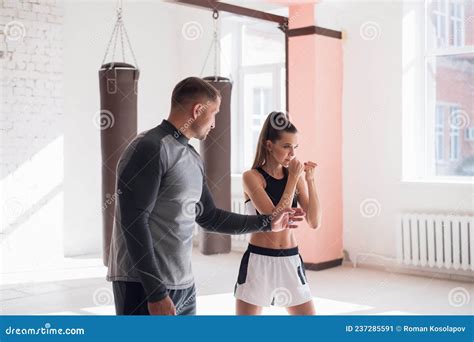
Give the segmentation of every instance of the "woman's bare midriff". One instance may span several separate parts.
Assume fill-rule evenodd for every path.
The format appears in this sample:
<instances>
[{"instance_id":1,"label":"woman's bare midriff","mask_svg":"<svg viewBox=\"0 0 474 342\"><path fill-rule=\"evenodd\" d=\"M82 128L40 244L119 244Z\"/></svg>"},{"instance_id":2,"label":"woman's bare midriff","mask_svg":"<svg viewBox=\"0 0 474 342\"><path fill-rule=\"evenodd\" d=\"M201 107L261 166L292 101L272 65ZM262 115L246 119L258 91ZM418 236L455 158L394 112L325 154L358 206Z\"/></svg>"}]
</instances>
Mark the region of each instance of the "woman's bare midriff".
<instances>
[{"instance_id":1,"label":"woman's bare midriff","mask_svg":"<svg viewBox=\"0 0 474 342\"><path fill-rule=\"evenodd\" d=\"M279 232L273 232L251 233L250 244L261 247L275 249L285 249L292 248L297 246L297 242L291 229L287 229ZM244 192L244 197L246 201L249 200L249 196ZM266 184L262 176L262 185L265 189Z\"/></svg>"},{"instance_id":2,"label":"woman's bare midriff","mask_svg":"<svg viewBox=\"0 0 474 342\"><path fill-rule=\"evenodd\" d=\"M252 233L250 240L250 244L266 248L277 249L285 249L292 248L297 246L296 238L291 230L286 230L278 232L272 232Z\"/></svg>"}]
</instances>

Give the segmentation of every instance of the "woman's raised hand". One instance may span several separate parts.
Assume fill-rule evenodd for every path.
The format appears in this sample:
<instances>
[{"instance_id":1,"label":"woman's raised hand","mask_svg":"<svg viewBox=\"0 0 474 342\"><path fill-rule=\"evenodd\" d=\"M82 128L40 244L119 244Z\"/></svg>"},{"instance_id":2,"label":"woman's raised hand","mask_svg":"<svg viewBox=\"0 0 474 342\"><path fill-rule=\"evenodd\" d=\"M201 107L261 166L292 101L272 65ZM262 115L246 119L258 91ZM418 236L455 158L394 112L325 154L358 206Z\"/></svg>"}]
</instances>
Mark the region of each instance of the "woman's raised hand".
<instances>
[{"instance_id":1,"label":"woman's raised hand","mask_svg":"<svg viewBox=\"0 0 474 342\"><path fill-rule=\"evenodd\" d=\"M317 164L311 161L307 161L309 162L305 162L304 165L305 178L307 182L315 180L314 179L314 171L317 165Z\"/></svg>"},{"instance_id":2,"label":"woman's raised hand","mask_svg":"<svg viewBox=\"0 0 474 342\"><path fill-rule=\"evenodd\" d=\"M293 176L298 179L304 171L304 166L300 161L295 158L294 159L290 161L288 168L289 173L292 177Z\"/></svg>"}]
</instances>

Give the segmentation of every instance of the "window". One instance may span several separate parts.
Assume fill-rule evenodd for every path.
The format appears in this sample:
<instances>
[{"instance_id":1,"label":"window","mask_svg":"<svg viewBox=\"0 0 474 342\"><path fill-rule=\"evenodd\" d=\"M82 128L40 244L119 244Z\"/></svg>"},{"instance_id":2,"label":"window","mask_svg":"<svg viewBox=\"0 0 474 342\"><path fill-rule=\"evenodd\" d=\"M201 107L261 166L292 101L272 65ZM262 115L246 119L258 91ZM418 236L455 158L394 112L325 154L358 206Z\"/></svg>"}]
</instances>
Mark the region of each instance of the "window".
<instances>
[{"instance_id":1,"label":"window","mask_svg":"<svg viewBox=\"0 0 474 342\"><path fill-rule=\"evenodd\" d=\"M436 126L435 124L436 133L435 131L436 137L436 162L440 162L444 160L444 110L442 106L438 105L437 107L436 105Z\"/></svg>"},{"instance_id":2,"label":"window","mask_svg":"<svg viewBox=\"0 0 474 342\"><path fill-rule=\"evenodd\" d=\"M232 173L239 174L250 168L254 159L259 135L264 121L269 113L273 111L285 111L286 104L285 77L285 36L279 29L269 23L251 20L234 18L223 21L221 43L222 48L221 67L221 74L227 72L233 75L234 82L232 96Z\"/></svg>"},{"instance_id":3,"label":"window","mask_svg":"<svg viewBox=\"0 0 474 342\"><path fill-rule=\"evenodd\" d=\"M463 13L464 7L462 3L458 0L454 1L450 1L449 6L450 4L450 14L449 18L450 26L450 36L449 34L450 39L449 43L453 46L460 46L464 44L464 18Z\"/></svg>"},{"instance_id":4,"label":"window","mask_svg":"<svg viewBox=\"0 0 474 342\"><path fill-rule=\"evenodd\" d=\"M428 1L432 13L431 16L431 21L434 27L436 40L435 47L440 48L451 46L460 46L464 45L465 33L465 26L466 21L464 16L465 2L458 0L436 0L432 1Z\"/></svg>"},{"instance_id":5,"label":"window","mask_svg":"<svg viewBox=\"0 0 474 342\"><path fill-rule=\"evenodd\" d=\"M459 129L455 128L450 128L450 160L452 161L456 161L459 159L460 151L460 140Z\"/></svg>"},{"instance_id":6,"label":"window","mask_svg":"<svg viewBox=\"0 0 474 342\"><path fill-rule=\"evenodd\" d=\"M448 40L447 23L447 2L437 1L433 3L433 22L436 28L436 46L445 46Z\"/></svg>"},{"instance_id":7,"label":"window","mask_svg":"<svg viewBox=\"0 0 474 342\"><path fill-rule=\"evenodd\" d=\"M465 130L465 140L468 141L474 141L474 127L467 127Z\"/></svg>"},{"instance_id":8,"label":"window","mask_svg":"<svg viewBox=\"0 0 474 342\"><path fill-rule=\"evenodd\" d=\"M252 118L252 141L254 142L258 141L258 138L260 134L260 131L267 114L271 111L272 97L272 89L269 87L254 87L252 99L254 108L251 114Z\"/></svg>"},{"instance_id":9,"label":"window","mask_svg":"<svg viewBox=\"0 0 474 342\"><path fill-rule=\"evenodd\" d=\"M425 15L425 44L419 44L425 46L422 64L424 78L423 87L424 98L423 113L424 119L420 127L425 129L425 139L419 140L418 144L429 144L418 150L425 154L423 158L425 165L417 174L422 177L451 177L472 176L461 170L471 169L465 167L474 157L472 147L462 133L473 120L473 107L472 92L474 88L474 32L471 19L474 15L474 2L465 0L426 0Z\"/></svg>"},{"instance_id":10,"label":"window","mask_svg":"<svg viewBox=\"0 0 474 342\"><path fill-rule=\"evenodd\" d=\"M451 106L450 109L450 159L451 161L455 161L459 160L460 156L460 130L458 126L458 123L454 120L457 120L456 115L459 111L459 107L455 106Z\"/></svg>"}]
</instances>

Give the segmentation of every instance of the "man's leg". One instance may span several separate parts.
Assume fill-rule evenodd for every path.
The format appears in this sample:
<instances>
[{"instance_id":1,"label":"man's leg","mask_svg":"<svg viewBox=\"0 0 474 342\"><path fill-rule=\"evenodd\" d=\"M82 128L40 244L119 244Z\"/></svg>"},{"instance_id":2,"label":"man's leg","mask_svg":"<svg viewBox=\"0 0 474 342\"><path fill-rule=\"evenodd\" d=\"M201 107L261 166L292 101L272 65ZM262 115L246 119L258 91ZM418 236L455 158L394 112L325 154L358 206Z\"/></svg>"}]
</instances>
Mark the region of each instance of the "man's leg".
<instances>
[{"instance_id":1,"label":"man's leg","mask_svg":"<svg viewBox=\"0 0 474 342\"><path fill-rule=\"evenodd\" d=\"M146 297L145 292L141 284L136 282L113 281L113 289L116 312L117 315L149 315Z\"/></svg>"},{"instance_id":2,"label":"man's leg","mask_svg":"<svg viewBox=\"0 0 474 342\"><path fill-rule=\"evenodd\" d=\"M175 305L176 309L176 315L196 315L196 292L194 284L192 287L186 289L176 290L169 290L169 295Z\"/></svg>"}]
</instances>

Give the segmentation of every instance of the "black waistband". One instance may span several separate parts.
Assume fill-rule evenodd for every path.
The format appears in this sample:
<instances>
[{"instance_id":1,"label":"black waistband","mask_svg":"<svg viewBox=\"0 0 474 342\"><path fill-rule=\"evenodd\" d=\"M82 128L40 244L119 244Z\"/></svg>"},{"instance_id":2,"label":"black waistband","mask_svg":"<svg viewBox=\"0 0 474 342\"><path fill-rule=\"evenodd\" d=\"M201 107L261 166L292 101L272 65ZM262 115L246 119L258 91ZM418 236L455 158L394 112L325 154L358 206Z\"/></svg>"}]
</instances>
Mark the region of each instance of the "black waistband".
<instances>
[{"instance_id":1,"label":"black waistband","mask_svg":"<svg viewBox=\"0 0 474 342\"><path fill-rule=\"evenodd\" d=\"M290 256L299 255L298 247L295 247L287 249L274 249L257 246L250 244L248 246L248 251L255 254L270 256L278 257L283 256Z\"/></svg>"}]
</instances>

